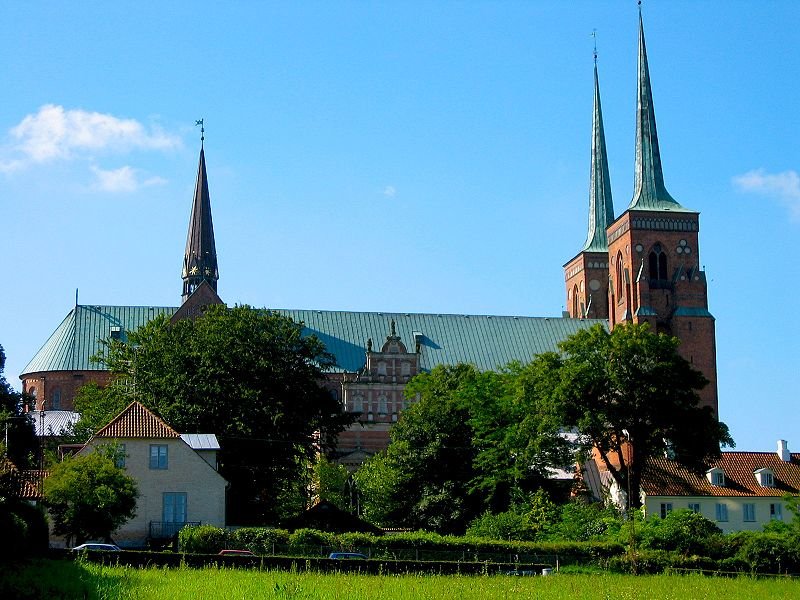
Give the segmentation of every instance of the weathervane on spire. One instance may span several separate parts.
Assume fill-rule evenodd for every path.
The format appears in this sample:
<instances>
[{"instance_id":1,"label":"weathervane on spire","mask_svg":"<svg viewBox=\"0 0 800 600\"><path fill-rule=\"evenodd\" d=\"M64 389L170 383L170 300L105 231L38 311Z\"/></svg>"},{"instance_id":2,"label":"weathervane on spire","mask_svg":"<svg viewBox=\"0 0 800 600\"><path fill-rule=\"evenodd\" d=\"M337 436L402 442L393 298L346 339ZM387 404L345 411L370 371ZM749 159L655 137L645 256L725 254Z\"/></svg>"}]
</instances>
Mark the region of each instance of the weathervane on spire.
<instances>
[{"instance_id":1,"label":"weathervane on spire","mask_svg":"<svg viewBox=\"0 0 800 600\"><path fill-rule=\"evenodd\" d=\"M200 118L202 119L196 120L195 126L200 126L201 128L201 148L204 144L204 119Z\"/></svg>"},{"instance_id":2,"label":"weathervane on spire","mask_svg":"<svg viewBox=\"0 0 800 600\"><path fill-rule=\"evenodd\" d=\"M594 28L591 35L593 38L594 46L593 51L593 55L595 66L597 63L598 54L597 51L597 42L596 44L597 36L597 30L598 29Z\"/></svg>"}]
</instances>

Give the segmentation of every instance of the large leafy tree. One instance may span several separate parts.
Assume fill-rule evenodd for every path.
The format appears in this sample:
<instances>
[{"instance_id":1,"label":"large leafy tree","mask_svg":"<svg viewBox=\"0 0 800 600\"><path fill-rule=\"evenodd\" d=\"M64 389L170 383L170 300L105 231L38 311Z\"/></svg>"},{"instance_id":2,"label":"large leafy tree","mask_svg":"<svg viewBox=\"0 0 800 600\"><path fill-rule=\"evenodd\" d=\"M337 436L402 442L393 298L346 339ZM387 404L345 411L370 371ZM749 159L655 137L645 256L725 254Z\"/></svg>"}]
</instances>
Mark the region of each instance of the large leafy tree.
<instances>
[{"instance_id":1,"label":"large leafy tree","mask_svg":"<svg viewBox=\"0 0 800 600\"><path fill-rule=\"evenodd\" d=\"M22 468L30 467L37 448L34 426L31 416L23 411L23 397L10 386L3 375L6 358L2 346L0 346L0 437L0 455L5 454L17 467Z\"/></svg>"},{"instance_id":2,"label":"large leafy tree","mask_svg":"<svg viewBox=\"0 0 800 600\"><path fill-rule=\"evenodd\" d=\"M726 425L718 421L709 407L700 406L698 392L708 381L677 352L679 340L669 335L652 333L646 324L617 325L610 333L599 325L578 332L560 344L564 358L552 356L553 364L558 366L560 381L554 394L560 406L561 419L565 425L575 428L581 435L587 450L594 449L623 492L630 490L628 501L631 507L640 507L641 470L648 458L668 454L681 464L698 472L704 471L709 461L719 457L721 445L734 445Z\"/></svg>"},{"instance_id":3,"label":"large leafy tree","mask_svg":"<svg viewBox=\"0 0 800 600\"><path fill-rule=\"evenodd\" d=\"M43 484L43 496L53 521L54 532L78 543L90 539L108 539L115 530L135 514L138 492L135 480L126 474L124 470L115 464L119 448L112 446L101 446L86 454L68 458L54 466Z\"/></svg>"},{"instance_id":4,"label":"large leafy tree","mask_svg":"<svg viewBox=\"0 0 800 600\"><path fill-rule=\"evenodd\" d=\"M430 529L446 533L463 532L467 524L483 510L504 511L514 504L527 502L534 491L547 484L549 467L566 465L571 457L569 445L558 435L559 425L550 406L552 398L544 392L552 389L548 362L537 360L526 366L514 364L502 372L481 372L471 365L438 366L429 373L417 376L407 385L406 395L416 401L393 428L390 447L363 466L357 475L367 517L381 523Z\"/></svg>"},{"instance_id":5,"label":"large leafy tree","mask_svg":"<svg viewBox=\"0 0 800 600\"><path fill-rule=\"evenodd\" d=\"M438 366L414 379L406 386L406 396L417 401L406 410L391 432L391 442L385 453L379 453L364 464L355 476L361 493L364 516L378 524L428 529L446 533L463 532L466 525L479 511L479 504L470 492L471 482L475 474L473 463L477 453L472 443L473 431L469 423L469 412L462 396L479 380L480 374L472 365Z\"/></svg>"},{"instance_id":6,"label":"large leafy tree","mask_svg":"<svg viewBox=\"0 0 800 600\"><path fill-rule=\"evenodd\" d=\"M315 336L302 336L302 325L275 313L246 306L231 308L216 304L195 320L185 319L173 323L161 316L129 335L128 340L107 340L103 360L111 371L122 376L108 392L140 401L180 432L216 433L221 443L220 471L232 485L228 500L228 520L240 523L274 522L302 507L295 497L307 488L307 465L319 448L328 446L349 421L336 400L320 383L334 360Z\"/></svg>"}]
</instances>

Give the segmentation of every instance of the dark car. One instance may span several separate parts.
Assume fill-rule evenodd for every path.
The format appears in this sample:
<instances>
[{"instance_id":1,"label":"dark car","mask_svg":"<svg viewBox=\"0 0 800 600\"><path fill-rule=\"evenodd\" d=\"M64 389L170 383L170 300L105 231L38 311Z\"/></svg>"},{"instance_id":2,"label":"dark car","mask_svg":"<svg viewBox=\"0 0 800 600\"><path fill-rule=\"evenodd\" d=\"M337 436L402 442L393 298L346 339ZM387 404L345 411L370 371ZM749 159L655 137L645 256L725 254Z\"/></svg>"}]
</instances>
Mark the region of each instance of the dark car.
<instances>
[{"instance_id":1,"label":"dark car","mask_svg":"<svg viewBox=\"0 0 800 600\"><path fill-rule=\"evenodd\" d=\"M350 552L333 552L329 554L328 558L332 559L347 560L365 560L369 558L365 555L360 553Z\"/></svg>"}]
</instances>

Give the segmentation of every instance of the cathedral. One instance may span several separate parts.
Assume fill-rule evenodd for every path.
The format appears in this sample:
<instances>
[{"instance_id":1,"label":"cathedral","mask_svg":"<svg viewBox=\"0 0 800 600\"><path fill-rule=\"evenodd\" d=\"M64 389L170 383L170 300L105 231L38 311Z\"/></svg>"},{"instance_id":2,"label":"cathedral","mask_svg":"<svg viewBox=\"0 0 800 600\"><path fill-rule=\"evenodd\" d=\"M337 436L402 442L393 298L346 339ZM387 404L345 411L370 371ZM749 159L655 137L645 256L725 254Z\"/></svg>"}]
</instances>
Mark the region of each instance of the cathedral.
<instances>
[{"instance_id":1,"label":"cathedral","mask_svg":"<svg viewBox=\"0 0 800 600\"><path fill-rule=\"evenodd\" d=\"M338 437L338 461L353 467L388 445L390 428L411 401L403 393L409 379L442 364L470 363L483 370L497 369L513 361L529 362L536 354L557 349L558 343L577 331L600 323L610 329L622 322L649 323L653 331L669 333L682 340L678 351L711 381L701 392L701 403L717 413L715 323L707 304L707 282L699 261L699 212L684 207L666 191L662 169L642 21L639 17L634 194L626 210L614 217L596 63L595 59L591 165L587 239L576 255L563 266L567 310L559 317L397 313L285 309L271 309L303 325L305 334L318 336L337 362L323 383L341 403L344 410L360 414L359 420ZM77 389L88 383L108 384L110 373L89 359L100 349L99 339L126 339L126 335L161 313L175 319L196 316L207 304L223 302L216 293L219 274L204 149L202 144L183 264L181 305L175 307L84 305L76 303L20 375L24 391L36 398L35 411L71 411Z\"/></svg>"}]
</instances>

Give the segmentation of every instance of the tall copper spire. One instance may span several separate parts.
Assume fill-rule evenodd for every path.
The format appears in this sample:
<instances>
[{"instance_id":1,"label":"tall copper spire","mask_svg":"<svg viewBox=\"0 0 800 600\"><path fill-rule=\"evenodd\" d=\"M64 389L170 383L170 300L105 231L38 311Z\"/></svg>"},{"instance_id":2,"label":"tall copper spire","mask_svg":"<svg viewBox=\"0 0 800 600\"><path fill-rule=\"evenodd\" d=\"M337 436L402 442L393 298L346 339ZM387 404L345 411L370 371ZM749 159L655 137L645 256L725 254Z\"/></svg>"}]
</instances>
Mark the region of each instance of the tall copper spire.
<instances>
[{"instance_id":1,"label":"tall copper spire","mask_svg":"<svg viewBox=\"0 0 800 600\"><path fill-rule=\"evenodd\" d=\"M194 198L188 232L182 273L183 283L182 299L184 302L203 281L207 281L216 293L217 287L217 281L219 277L209 194L204 153L204 149L201 145L199 164Z\"/></svg>"},{"instance_id":2,"label":"tall copper spire","mask_svg":"<svg viewBox=\"0 0 800 600\"><path fill-rule=\"evenodd\" d=\"M640 9L639 18L639 43L638 66L636 141L635 175L633 199L627 209L654 210L685 210L667 191L664 184L653 103L642 18Z\"/></svg>"},{"instance_id":3,"label":"tall copper spire","mask_svg":"<svg viewBox=\"0 0 800 600\"><path fill-rule=\"evenodd\" d=\"M594 81L594 105L592 125L592 137L589 216L587 238L582 251L599 252L607 252L608 248L606 229L614 220L612 197L601 107L598 73L595 52Z\"/></svg>"}]
</instances>

